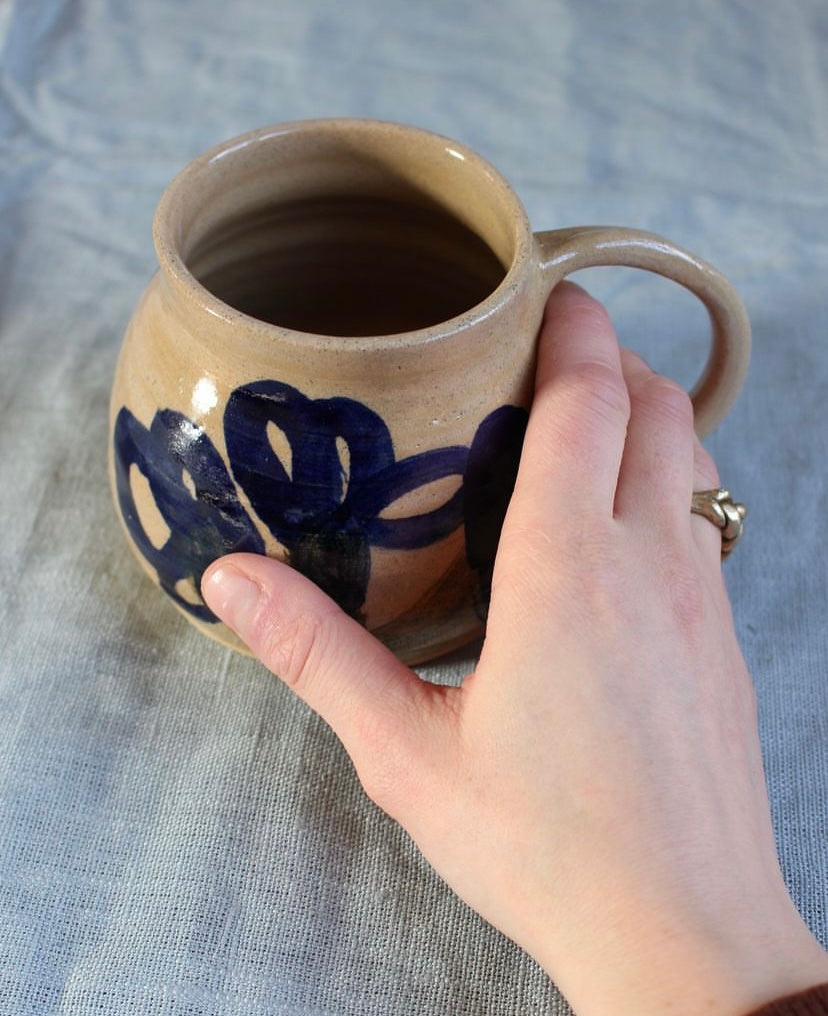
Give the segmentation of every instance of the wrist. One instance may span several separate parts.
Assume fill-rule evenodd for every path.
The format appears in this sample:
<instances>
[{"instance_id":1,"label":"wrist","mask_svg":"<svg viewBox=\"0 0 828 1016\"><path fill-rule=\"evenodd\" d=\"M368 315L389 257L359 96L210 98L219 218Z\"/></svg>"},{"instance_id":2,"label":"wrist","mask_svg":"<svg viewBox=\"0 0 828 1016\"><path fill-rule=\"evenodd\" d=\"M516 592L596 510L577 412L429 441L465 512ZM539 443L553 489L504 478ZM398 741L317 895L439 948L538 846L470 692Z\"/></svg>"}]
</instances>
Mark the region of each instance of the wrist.
<instances>
[{"instance_id":1,"label":"wrist","mask_svg":"<svg viewBox=\"0 0 828 1016\"><path fill-rule=\"evenodd\" d=\"M553 961L541 963L569 1001L577 1016L661 1016L669 1012L673 1016L746 1016L774 1000L828 981L828 954L810 932L786 895L778 907L767 911L765 920L743 920L741 915L728 915L709 927L677 916L646 927L612 917L613 926L608 936L605 928L594 935L595 948L579 949L576 956L557 950Z\"/></svg>"}]
</instances>

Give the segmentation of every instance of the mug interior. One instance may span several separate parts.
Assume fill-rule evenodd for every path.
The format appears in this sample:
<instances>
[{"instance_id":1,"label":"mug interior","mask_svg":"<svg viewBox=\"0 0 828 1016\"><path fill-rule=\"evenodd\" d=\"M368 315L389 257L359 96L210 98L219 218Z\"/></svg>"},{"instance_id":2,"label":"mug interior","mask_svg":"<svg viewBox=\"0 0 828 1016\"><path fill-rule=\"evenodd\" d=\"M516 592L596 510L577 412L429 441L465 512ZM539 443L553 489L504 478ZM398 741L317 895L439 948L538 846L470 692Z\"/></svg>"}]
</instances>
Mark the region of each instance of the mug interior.
<instances>
[{"instance_id":1,"label":"mug interior","mask_svg":"<svg viewBox=\"0 0 828 1016\"><path fill-rule=\"evenodd\" d=\"M260 321L301 332L332 336L379 336L427 329L467 313L484 303L502 284L529 232L522 208L503 178L478 155L447 139L415 128L369 121L305 121L260 131L227 143L193 163L167 189L156 216L156 243L161 260L200 285L217 301Z\"/></svg>"}]
</instances>

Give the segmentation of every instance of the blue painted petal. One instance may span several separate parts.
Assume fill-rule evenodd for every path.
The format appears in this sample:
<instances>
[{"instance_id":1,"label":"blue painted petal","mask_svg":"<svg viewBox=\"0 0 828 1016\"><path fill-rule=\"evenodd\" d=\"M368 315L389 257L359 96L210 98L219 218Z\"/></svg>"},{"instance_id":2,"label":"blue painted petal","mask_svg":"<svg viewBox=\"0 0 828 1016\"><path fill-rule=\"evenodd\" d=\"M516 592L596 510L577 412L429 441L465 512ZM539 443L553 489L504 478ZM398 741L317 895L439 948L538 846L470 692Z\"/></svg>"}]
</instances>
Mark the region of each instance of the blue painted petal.
<instances>
[{"instance_id":1,"label":"blue painted petal","mask_svg":"<svg viewBox=\"0 0 828 1016\"><path fill-rule=\"evenodd\" d=\"M424 485L454 475L462 476L466 467L468 452L463 446L450 446L414 455L395 463L373 478L371 485L364 485L352 496L352 507L355 514L362 519L367 538L371 544L385 548L412 549L426 546L452 533L463 521L463 486L444 504L433 511L406 518L382 519L377 516L395 501Z\"/></svg>"},{"instance_id":2,"label":"blue painted petal","mask_svg":"<svg viewBox=\"0 0 828 1016\"><path fill-rule=\"evenodd\" d=\"M168 410L157 411L149 430L145 428L128 409L122 408L117 417L113 435L116 490L122 516L136 547L157 573L161 586L187 612L204 621L218 620L203 603L192 603L181 596L174 587L182 580L191 580L198 591L203 573L212 561L226 553L235 551L264 552L264 542L238 500L235 488L220 456L207 435L182 414ZM147 479L157 508L172 532L162 548L157 548L149 539L140 521L130 485L130 469L134 464ZM184 471L190 476L195 492L195 498L184 482Z\"/></svg>"},{"instance_id":3,"label":"blue painted petal","mask_svg":"<svg viewBox=\"0 0 828 1016\"><path fill-rule=\"evenodd\" d=\"M465 525L466 555L470 567L477 572L480 584L478 611L483 619L487 613L494 565L501 531L517 477L523 442L529 416L525 409L505 404L491 413L480 423L470 448L464 482L463 512Z\"/></svg>"},{"instance_id":4,"label":"blue painted petal","mask_svg":"<svg viewBox=\"0 0 828 1016\"><path fill-rule=\"evenodd\" d=\"M338 397L330 399L316 401L314 405L331 435L342 438L347 443L350 459L350 486L358 486L394 463L394 450L389 430L382 418L363 404L347 398Z\"/></svg>"},{"instance_id":5,"label":"blue painted petal","mask_svg":"<svg viewBox=\"0 0 828 1016\"><path fill-rule=\"evenodd\" d=\"M267 380L240 387L233 392L228 402L224 415L225 440L234 477L245 492L257 514L277 538L284 541L291 532L330 512L341 501L341 473L334 437L318 424L318 416L312 401L290 386L277 381ZM288 475L268 441L267 426L272 422L284 433L290 446L293 460L292 476Z\"/></svg>"}]
</instances>

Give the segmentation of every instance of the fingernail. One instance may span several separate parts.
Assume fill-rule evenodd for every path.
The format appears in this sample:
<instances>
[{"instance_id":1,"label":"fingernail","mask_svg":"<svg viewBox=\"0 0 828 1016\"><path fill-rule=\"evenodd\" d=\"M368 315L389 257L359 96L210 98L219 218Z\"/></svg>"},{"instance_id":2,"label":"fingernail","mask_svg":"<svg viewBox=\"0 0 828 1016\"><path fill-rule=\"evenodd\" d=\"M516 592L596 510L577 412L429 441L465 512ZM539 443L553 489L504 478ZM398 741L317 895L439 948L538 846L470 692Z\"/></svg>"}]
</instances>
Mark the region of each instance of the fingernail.
<instances>
[{"instance_id":1,"label":"fingernail","mask_svg":"<svg viewBox=\"0 0 828 1016\"><path fill-rule=\"evenodd\" d=\"M256 613L261 596L260 586L235 566L228 564L222 564L210 571L205 578L202 585L202 595L209 608L223 621L244 639L251 626Z\"/></svg>"}]
</instances>

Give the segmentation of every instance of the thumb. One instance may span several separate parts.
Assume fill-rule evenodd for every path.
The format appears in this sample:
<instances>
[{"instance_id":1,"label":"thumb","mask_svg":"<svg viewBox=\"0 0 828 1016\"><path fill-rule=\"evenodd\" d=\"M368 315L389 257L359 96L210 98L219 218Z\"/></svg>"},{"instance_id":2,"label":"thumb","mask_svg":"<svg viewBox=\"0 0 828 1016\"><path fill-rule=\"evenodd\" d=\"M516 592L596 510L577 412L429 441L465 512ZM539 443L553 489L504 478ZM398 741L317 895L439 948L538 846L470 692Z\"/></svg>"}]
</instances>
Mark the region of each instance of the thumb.
<instances>
[{"instance_id":1,"label":"thumb","mask_svg":"<svg viewBox=\"0 0 828 1016\"><path fill-rule=\"evenodd\" d=\"M436 702L450 690L431 685L419 678L355 620L344 613L323 591L290 566L259 554L233 554L212 563L202 578L202 594L209 608L241 638L253 653L327 722L342 741L369 796L388 811L394 811L393 804L405 776L416 771L415 757L425 750L424 741L431 739Z\"/></svg>"}]
</instances>

